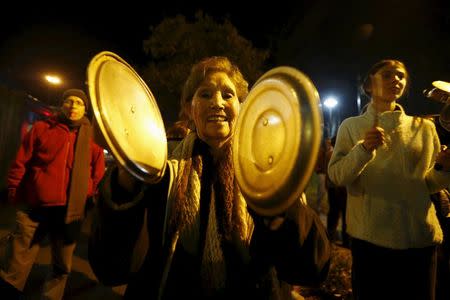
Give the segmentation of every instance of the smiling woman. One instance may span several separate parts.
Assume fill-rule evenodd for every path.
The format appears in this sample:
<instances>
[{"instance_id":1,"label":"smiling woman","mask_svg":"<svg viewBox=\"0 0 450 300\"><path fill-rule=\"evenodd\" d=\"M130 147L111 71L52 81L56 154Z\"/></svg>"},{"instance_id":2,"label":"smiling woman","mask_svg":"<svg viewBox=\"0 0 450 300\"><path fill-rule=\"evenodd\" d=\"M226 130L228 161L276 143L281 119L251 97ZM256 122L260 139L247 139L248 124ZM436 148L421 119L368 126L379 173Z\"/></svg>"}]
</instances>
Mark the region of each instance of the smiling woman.
<instances>
[{"instance_id":1,"label":"smiling woman","mask_svg":"<svg viewBox=\"0 0 450 300\"><path fill-rule=\"evenodd\" d=\"M181 99L182 114L189 117L190 132L173 151L167 163L166 172L160 182L149 185L137 181L123 168L111 169L105 180L98 199L99 217L90 238L89 259L93 270L102 283L114 285L128 284L125 299L175 299L182 298L205 299L291 299L291 284L317 284L325 279L329 267L330 249L325 230L319 218L299 198L288 208L283 216L265 218L248 207L235 178L232 151L232 139L238 116L240 103L244 101L248 91L248 85L237 66L225 57L207 57L193 66L184 86ZM149 243L140 244L146 239L136 238L145 227Z\"/></svg>"},{"instance_id":2,"label":"smiling woman","mask_svg":"<svg viewBox=\"0 0 450 300\"><path fill-rule=\"evenodd\" d=\"M191 81L188 80L183 91L182 98L182 108L191 119L195 125L198 136L213 148L221 148L231 137L239 110L239 105L245 98L248 92L248 85L239 71L227 59L216 57L209 60L204 60L193 69L191 73Z\"/></svg>"},{"instance_id":3,"label":"smiling woman","mask_svg":"<svg viewBox=\"0 0 450 300\"><path fill-rule=\"evenodd\" d=\"M201 139L205 141L208 145L219 148L231 137L232 130L235 122L239 107L239 102L237 98L234 85L225 73L219 72L206 77L204 82L199 88L193 97L190 115L197 127L197 133Z\"/></svg>"}]
</instances>

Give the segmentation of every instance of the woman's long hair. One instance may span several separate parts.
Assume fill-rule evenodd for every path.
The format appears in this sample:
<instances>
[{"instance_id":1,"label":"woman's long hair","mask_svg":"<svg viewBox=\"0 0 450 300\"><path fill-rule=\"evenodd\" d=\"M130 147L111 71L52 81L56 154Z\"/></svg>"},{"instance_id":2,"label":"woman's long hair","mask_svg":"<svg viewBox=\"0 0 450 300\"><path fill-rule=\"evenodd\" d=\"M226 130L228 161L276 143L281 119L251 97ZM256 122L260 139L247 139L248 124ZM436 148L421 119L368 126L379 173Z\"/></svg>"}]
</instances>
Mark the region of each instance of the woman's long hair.
<instances>
[{"instance_id":1,"label":"woman's long hair","mask_svg":"<svg viewBox=\"0 0 450 300\"><path fill-rule=\"evenodd\" d=\"M407 97L410 83L410 78L408 70L403 62L399 60L393 59L383 59L374 64L368 71L366 75L365 75L359 88L360 88L361 93L371 99L371 77L375 74L382 68L388 65L402 67L405 71L406 83L405 90L402 96L399 100Z\"/></svg>"}]
</instances>

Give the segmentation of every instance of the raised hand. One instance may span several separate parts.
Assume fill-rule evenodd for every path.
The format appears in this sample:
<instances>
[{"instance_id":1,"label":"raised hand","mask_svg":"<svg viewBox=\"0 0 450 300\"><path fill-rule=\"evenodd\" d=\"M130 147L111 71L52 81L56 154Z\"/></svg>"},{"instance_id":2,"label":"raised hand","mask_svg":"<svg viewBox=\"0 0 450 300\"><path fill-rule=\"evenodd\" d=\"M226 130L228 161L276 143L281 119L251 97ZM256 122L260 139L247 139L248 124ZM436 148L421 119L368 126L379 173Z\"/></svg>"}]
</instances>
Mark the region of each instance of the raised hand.
<instances>
[{"instance_id":1,"label":"raised hand","mask_svg":"<svg viewBox=\"0 0 450 300\"><path fill-rule=\"evenodd\" d=\"M363 144L364 148L368 151L372 151L383 145L386 141L385 140L384 129L378 126L378 118L376 118L373 127L368 130L365 134L365 136Z\"/></svg>"}]
</instances>

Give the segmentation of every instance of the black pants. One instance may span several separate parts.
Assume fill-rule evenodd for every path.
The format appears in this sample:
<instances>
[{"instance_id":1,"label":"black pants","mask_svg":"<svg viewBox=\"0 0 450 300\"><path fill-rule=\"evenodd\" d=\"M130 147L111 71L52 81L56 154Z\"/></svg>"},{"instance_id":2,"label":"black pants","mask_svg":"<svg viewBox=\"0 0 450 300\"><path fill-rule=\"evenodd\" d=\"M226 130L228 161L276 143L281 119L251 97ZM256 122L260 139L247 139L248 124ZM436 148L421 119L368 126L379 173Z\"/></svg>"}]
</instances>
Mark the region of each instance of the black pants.
<instances>
[{"instance_id":1,"label":"black pants","mask_svg":"<svg viewBox=\"0 0 450 300\"><path fill-rule=\"evenodd\" d=\"M436 300L450 300L450 218L445 218L441 216L438 216L442 229L444 233L444 240L443 244L438 246L437 255L437 263L438 261L437 274L436 298Z\"/></svg>"},{"instance_id":2,"label":"black pants","mask_svg":"<svg viewBox=\"0 0 450 300\"><path fill-rule=\"evenodd\" d=\"M50 207L44 208L34 209L30 211L17 211L16 216L16 227L9 245L10 251L7 251L6 264L5 269L0 271L0 276L4 282L2 282L2 290L11 295L4 299L17 299L20 294L19 291L23 291L32 267L40 249L41 243L48 233L50 242L52 258L52 271L48 275L42 289L42 297L46 299L58 300L62 299L68 277L71 270L73 253L80 230L80 222L65 224L65 207ZM13 296L14 293L19 295ZM1 293L0 298L3 299Z\"/></svg>"},{"instance_id":3,"label":"black pants","mask_svg":"<svg viewBox=\"0 0 450 300\"><path fill-rule=\"evenodd\" d=\"M381 299L391 299L396 300L400 299L435 300L436 271L437 265L436 246L432 246L424 248L400 250L395 250L378 246L359 239L351 239L352 260L352 284L354 300Z\"/></svg>"},{"instance_id":4,"label":"black pants","mask_svg":"<svg viewBox=\"0 0 450 300\"><path fill-rule=\"evenodd\" d=\"M333 242L336 239L338 222L340 217L342 221L342 238L343 246L349 246L349 241L348 236L346 230L346 212L347 192L345 187L329 187L327 190L328 195L329 209L327 217L327 230L330 238Z\"/></svg>"}]
</instances>

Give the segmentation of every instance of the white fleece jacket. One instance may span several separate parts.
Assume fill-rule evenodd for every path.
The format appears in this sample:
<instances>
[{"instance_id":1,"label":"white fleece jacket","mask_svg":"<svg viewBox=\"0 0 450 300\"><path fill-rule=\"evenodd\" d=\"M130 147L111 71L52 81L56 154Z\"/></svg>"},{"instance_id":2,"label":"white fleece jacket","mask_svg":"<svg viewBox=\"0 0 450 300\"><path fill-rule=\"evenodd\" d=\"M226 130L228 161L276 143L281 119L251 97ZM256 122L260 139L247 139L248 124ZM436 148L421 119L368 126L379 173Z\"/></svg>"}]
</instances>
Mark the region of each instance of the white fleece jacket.
<instances>
[{"instance_id":1,"label":"white fleece jacket","mask_svg":"<svg viewBox=\"0 0 450 300\"><path fill-rule=\"evenodd\" d=\"M419 248L441 243L443 238L443 234L437 219L434 206L430 200L430 194L450 185L450 172L437 171L433 168L435 158L441 147L433 121L406 115L399 104L395 110L378 114L371 104L363 115L346 119L339 128L335 147L328 168L329 176L334 183L347 186L348 199L346 220L348 233L352 236L380 246L395 249ZM387 141L385 145L371 152L366 151L362 145L365 132L373 126L376 118L378 118L378 125L384 129Z\"/></svg>"}]
</instances>

